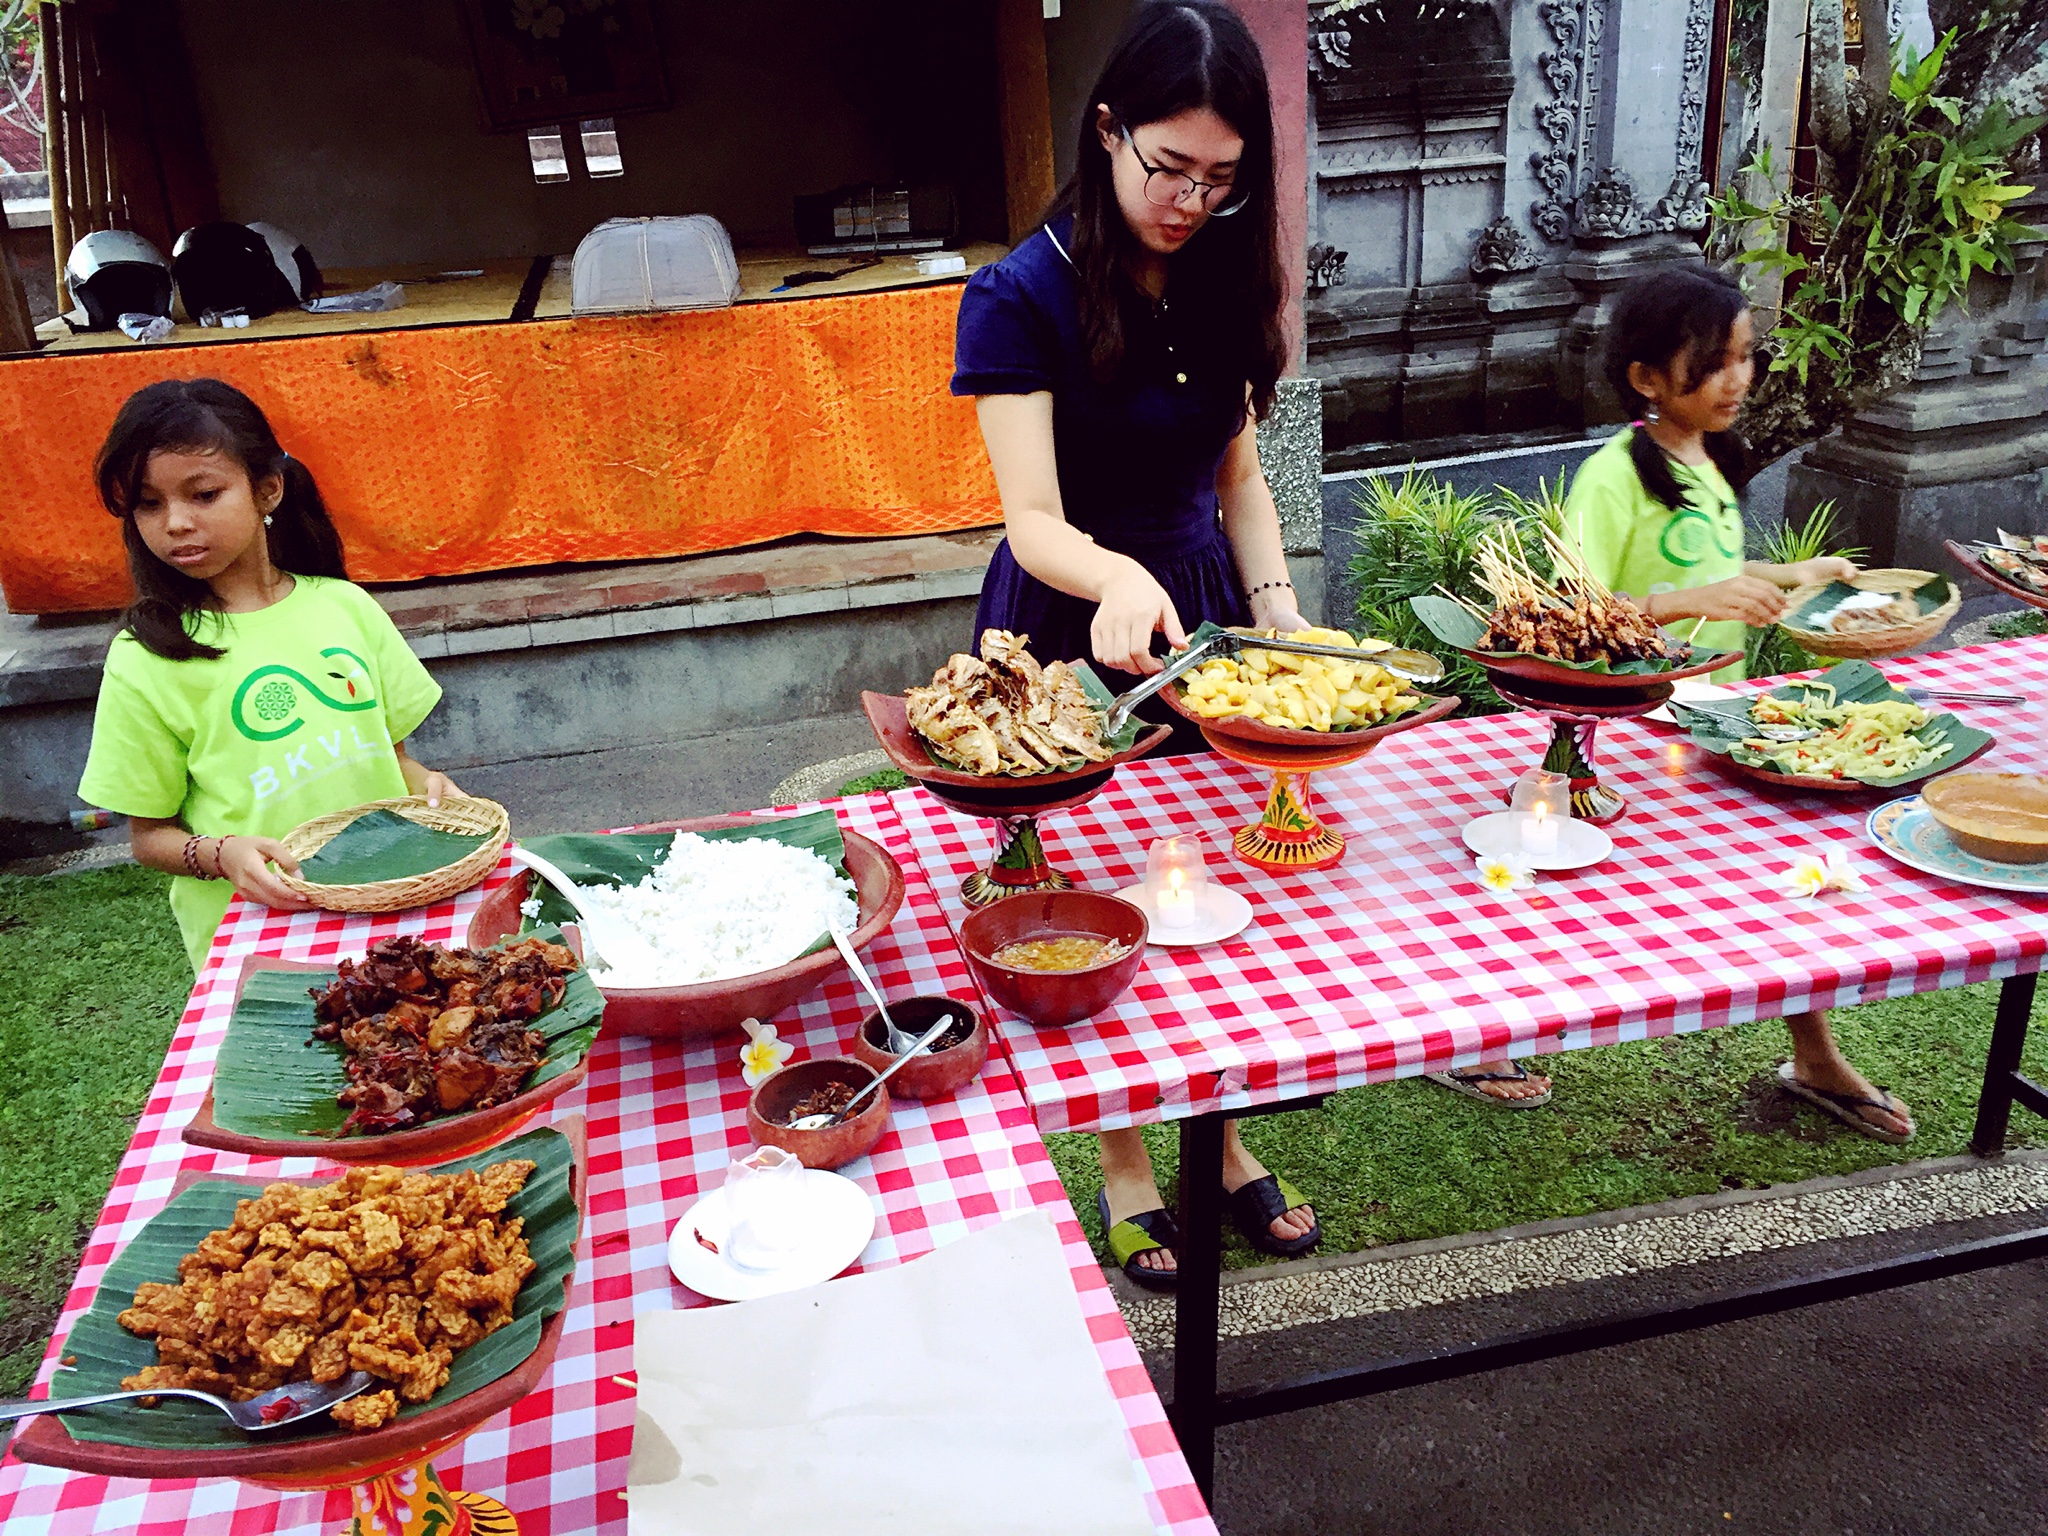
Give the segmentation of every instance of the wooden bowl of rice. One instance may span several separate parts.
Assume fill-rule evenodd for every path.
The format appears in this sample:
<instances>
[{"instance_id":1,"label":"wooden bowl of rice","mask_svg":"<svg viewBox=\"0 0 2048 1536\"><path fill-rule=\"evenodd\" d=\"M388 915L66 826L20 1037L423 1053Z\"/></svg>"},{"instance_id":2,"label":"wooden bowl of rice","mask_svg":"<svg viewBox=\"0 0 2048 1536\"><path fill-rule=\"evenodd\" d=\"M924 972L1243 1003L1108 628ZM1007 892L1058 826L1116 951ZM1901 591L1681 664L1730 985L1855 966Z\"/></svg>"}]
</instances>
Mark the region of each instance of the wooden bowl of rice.
<instances>
[{"instance_id":1,"label":"wooden bowl of rice","mask_svg":"<svg viewBox=\"0 0 2048 1536\"><path fill-rule=\"evenodd\" d=\"M605 988L605 1034L679 1040L739 1031L744 1019L768 1021L807 998L846 966L836 947L830 946L770 970L708 982L657 988ZM884 847L842 826L846 872L855 885L858 915L850 942L860 951L888 928L905 899L905 885L900 867ZM521 870L486 895L470 925L467 943L483 948L520 929L521 905L531 893L532 872ZM747 814L655 823L629 829L635 832L700 832L759 824L759 819Z\"/></svg>"}]
</instances>

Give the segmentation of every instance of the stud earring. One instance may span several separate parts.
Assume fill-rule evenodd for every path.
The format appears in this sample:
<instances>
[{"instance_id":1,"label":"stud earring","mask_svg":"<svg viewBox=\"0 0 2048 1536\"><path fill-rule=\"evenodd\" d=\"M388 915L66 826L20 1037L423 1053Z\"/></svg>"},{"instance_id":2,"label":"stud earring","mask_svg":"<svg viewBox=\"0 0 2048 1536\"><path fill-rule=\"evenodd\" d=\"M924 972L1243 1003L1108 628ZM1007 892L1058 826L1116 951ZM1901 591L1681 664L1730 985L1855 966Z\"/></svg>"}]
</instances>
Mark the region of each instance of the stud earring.
<instances>
[{"instance_id":1,"label":"stud earring","mask_svg":"<svg viewBox=\"0 0 2048 1536\"><path fill-rule=\"evenodd\" d=\"M1646 406L1644 413L1644 420L1646 424L1657 424L1661 419L1661 414L1656 404L1652 402Z\"/></svg>"},{"instance_id":2,"label":"stud earring","mask_svg":"<svg viewBox=\"0 0 2048 1536\"><path fill-rule=\"evenodd\" d=\"M272 526L273 522L273 514L266 513L263 518L263 522L266 528Z\"/></svg>"}]
</instances>

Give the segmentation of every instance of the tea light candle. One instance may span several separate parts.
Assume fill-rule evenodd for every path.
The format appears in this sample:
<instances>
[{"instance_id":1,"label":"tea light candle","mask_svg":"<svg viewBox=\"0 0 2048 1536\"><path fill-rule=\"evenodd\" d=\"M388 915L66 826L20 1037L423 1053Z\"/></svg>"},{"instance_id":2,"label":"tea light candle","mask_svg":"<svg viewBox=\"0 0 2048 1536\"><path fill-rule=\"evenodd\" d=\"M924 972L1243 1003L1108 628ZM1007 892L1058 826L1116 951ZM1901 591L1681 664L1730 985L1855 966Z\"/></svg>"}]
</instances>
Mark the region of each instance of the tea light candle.
<instances>
[{"instance_id":1,"label":"tea light candle","mask_svg":"<svg viewBox=\"0 0 2048 1536\"><path fill-rule=\"evenodd\" d=\"M1560 835L1558 819L1550 814L1548 805L1539 801L1522 819L1519 829L1520 848L1524 853L1537 857L1554 857L1558 852Z\"/></svg>"},{"instance_id":2,"label":"tea light candle","mask_svg":"<svg viewBox=\"0 0 2048 1536\"><path fill-rule=\"evenodd\" d=\"M1179 835L1156 840L1149 849L1145 889L1152 915L1163 932L1185 932L1200 923L1206 873L1205 859L1199 837Z\"/></svg>"}]
</instances>

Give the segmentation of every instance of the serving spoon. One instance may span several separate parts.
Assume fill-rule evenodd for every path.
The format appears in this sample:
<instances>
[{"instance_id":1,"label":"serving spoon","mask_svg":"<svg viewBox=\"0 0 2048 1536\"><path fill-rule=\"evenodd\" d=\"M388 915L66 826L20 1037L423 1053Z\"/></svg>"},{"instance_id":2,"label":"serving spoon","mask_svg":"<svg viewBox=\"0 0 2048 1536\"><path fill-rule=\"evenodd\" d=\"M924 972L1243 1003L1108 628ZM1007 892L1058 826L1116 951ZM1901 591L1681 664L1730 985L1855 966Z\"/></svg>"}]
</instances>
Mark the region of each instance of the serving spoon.
<instances>
[{"instance_id":1,"label":"serving spoon","mask_svg":"<svg viewBox=\"0 0 2048 1536\"><path fill-rule=\"evenodd\" d=\"M884 997L871 978L846 934L836 922L828 923L828 932L851 970L875 1004L884 1023L887 1048L891 1055L900 1057L910 1053L910 1038L894 1024Z\"/></svg>"},{"instance_id":2,"label":"serving spoon","mask_svg":"<svg viewBox=\"0 0 2048 1536\"><path fill-rule=\"evenodd\" d=\"M245 1401L234 1401L194 1389L158 1387L144 1391L125 1390L73 1398L0 1402L0 1423L46 1413L61 1413L120 1401L172 1397L197 1401L218 1409L239 1427L255 1434L298 1422L367 1391L376 1381L368 1372L355 1371L330 1384L299 1382L268 1391Z\"/></svg>"},{"instance_id":3,"label":"serving spoon","mask_svg":"<svg viewBox=\"0 0 2048 1536\"><path fill-rule=\"evenodd\" d=\"M843 1106L835 1112L809 1115L790 1122L790 1128L800 1130L825 1129L842 1123L858 1105L880 1087L914 1056L920 1053L958 1020L949 1009L933 1026L887 1068L861 1089Z\"/></svg>"},{"instance_id":4,"label":"serving spoon","mask_svg":"<svg viewBox=\"0 0 2048 1536\"><path fill-rule=\"evenodd\" d=\"M530 868L556 890L573 909L580 924L586 966L594 970L611 970L626 960L652 961L653 957L644 943L624 929L596 916L581 902L578 887L561 869L545 858L515 843L508 850L509 857L516 863Z\"/></svg>"}]
</instances>

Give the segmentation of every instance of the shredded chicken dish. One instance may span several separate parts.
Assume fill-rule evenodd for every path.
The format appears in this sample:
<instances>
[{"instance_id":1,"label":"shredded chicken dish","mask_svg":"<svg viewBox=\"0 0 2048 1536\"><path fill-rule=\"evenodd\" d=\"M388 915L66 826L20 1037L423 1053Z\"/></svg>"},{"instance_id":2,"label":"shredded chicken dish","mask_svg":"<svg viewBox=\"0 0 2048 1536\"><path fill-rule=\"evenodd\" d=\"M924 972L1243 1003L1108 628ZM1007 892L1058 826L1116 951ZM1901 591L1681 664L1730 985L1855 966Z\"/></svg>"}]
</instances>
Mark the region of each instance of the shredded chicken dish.
<instances>
[{"instance_id":1,"label":"shredded chicken dish","mask_svg":"<svg viewBox=\"0 0 2048 1536\"><path fill-rule=\"evenodd\" d=\"M1061 769L1077 761L1101 762L1115 754L1102 740L1102 712L1092 703L1075 669L1060 660L1041 667L1025 648L1030 638L991 628L982 633L980 658L957 653L934 675L932 685L907 690L907 721L940 760L977 774L1035 774Z\"/></svg>"}]
</instances>

